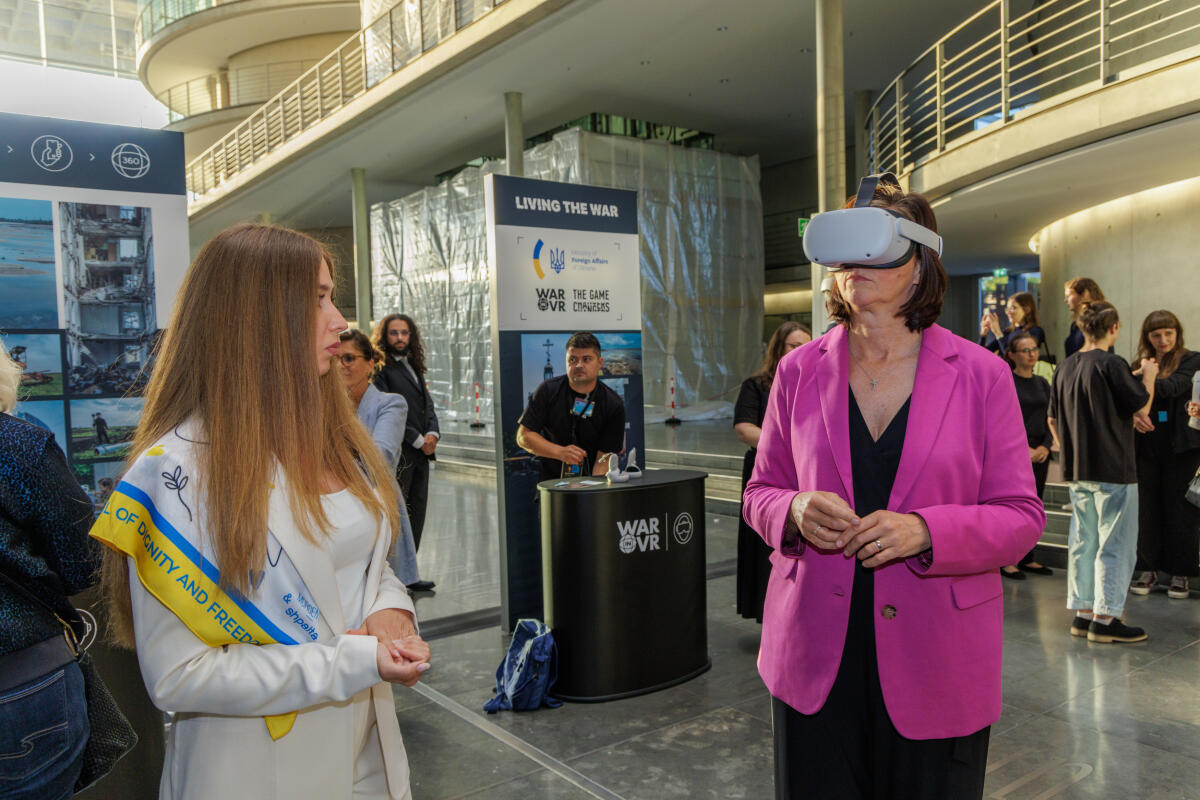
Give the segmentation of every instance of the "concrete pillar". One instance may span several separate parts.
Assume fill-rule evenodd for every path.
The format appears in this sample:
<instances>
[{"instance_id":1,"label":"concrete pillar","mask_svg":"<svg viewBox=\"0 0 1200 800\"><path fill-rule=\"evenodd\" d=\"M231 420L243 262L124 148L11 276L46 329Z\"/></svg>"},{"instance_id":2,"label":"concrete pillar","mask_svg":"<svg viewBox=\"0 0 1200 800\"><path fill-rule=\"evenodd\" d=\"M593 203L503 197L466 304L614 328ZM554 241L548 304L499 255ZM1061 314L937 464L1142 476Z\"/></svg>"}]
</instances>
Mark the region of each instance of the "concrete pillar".
<instances>
[{"instance_id":1,"label":"concrete pillar","mask_svg":"<svg viewBox=\"0 0 1200 800\"><path fill-rule=\"evenodd\" d=\"M505 139L507 174L520 177L524 175L523 162L523 152L524 142L522 108L522 92L505 92L504 96L505 104Z\"/></svg>"},{"instance_id":2,"label":"concrete pillar","mask_svg":"<svg viewBox=\"0 0 1200 800\"><path fill-rule=\"evenodd\" d=\"M853 138L855 145L855 152L853 173L849 176L853 183L868 173L868 159L870 143L870 137L866 128L872 102L872 93L868 90L859 90L854 92L854 123Z\"/></svg>"},{"instance_id":3,"label":"concrete pillar","mask_svg":"<svg viewBox=\"0 0 1200 800\"><path fill-rule=\"evenodd\" d=\"M370 258L369 220L365 186L365 170L361 168L351 168L352 190L353 255L355 268L355 312L357 325L360 330L369 331L371 323Z\"/></svg>"},{"instance_id":4,"label":"concrete pillar","mask_svg":"<svg viewBox=\"0 0 1200 800\"><path fill-rule=\"evenodd\" d=\"M846 196L845 163L846 159L843 51L843 0L816 0L817 124L817 147L819 212L840 208L844 204ZM825 329L827 318L819 289L825 272L818 264L812 264L813 307L812 320L814 335Z\"/></svg>"}]
</instances>

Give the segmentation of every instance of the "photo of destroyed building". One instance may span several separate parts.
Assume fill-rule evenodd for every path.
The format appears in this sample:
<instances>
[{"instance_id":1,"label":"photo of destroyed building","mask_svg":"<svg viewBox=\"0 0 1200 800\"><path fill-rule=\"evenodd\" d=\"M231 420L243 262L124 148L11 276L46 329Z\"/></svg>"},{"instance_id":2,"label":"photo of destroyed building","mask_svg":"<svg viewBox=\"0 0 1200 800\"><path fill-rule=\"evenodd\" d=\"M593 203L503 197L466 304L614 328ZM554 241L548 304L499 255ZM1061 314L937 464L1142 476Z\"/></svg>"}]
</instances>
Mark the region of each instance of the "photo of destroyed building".
<instances>
[{"instance_id":1,"label":"photo of destroyed building","mask_svg":"<svg viewBox=\"0 0 1200 800\"><path fill-rule=\"evenodd\" d=\"M153 243L150 209L139 207L74 203L60 203L60 246L63 268L68 385L70 394L122 394L139 389L146 379L142 368L150 357L156 325L154 296Z\"/></svg>"}]
</instances>

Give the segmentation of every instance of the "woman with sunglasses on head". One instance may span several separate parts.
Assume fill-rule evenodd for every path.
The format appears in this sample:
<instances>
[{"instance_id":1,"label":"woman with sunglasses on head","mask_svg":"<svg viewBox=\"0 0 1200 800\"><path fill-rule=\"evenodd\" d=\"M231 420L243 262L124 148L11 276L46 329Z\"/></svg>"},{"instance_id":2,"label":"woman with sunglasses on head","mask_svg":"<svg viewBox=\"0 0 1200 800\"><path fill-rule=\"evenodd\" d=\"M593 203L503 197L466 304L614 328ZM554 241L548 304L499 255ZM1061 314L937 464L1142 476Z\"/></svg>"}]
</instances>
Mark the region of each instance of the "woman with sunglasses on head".
<instances>
[{"instance_id":1,"label":"woman with sunglasses on head","mask_svg":"<svg viewBox=\"0 0 1200 800\"><path fill-rule=\"evenodd\" d=\"M107 545L103 575L112 625L121 641L135 645L144 683L154 704L173 715L159 795L164 800L231 798L350 800L410 797L408 764L395 711L392 683L414 686L429 665L429 647L417 636L413 602L386 562L387 552L400 525L398 493L389 466L355 416L333 365L346 322L333 303L332 258L324 246L305 234L272 225L238 224L205 243L186 274L149 383L128 467L91 533Z\"/></svg>"},{"instance_id":2,"label":"woman with sunglasses on head","mask_svg":"<svg viewBox=\"0 0 1200 800\"><path fill-rule=\"evenodd\" d=\"M752 473L770 388L780 361L787 354L812 340L810 331L799 322L789 320L782 323L771 336L760 370L742 383L734 411L734 428L739 440L748 446L743 462L742 485L743 494ZM770 549L739 514L736 608L738 614L745 618L762 622L763 605L771 567L769 559Z\"/></svg>"},{"instance_id":3,"label":"woman with sunglasses on head","mask_svg":"<svg viewBox=\"0 0 1200 800\"><path fill-rule=\"evenodd\" d=\"M407 415L407 402L402 395L384 392L373 386L372 379L384 355L375 348L368 336L358 329L348 328L340 334L338 356L340 372L359 420L367 429L386 460L394 471L399 459L404 440ZM433 587L420 581L411 526L403 500L400 504L401 532L397 535L389 560L395 574L411 591L421 591Z\"/></svg>"},{"instance_id":4,"label":"woman with sunglasses on head","mask_svg":"<svg viewBox=\"0 0 1200 800\"><path fill-rule=\"evenodd\" d=\"M981 324L979 344L1004 357L1011 343L1017 336L1028 335L1033 337L1038 348L1045 342L1044 332L1039 323L1035 298L1030 292L1022 292L1014 295L1007 300L1005 311L1010 323L1008 327L1002 331L997 318L990 310L985 311Z\"/></svg>"},{"instance_id":5,"label":"woman with sunglasses on head","mask_svg":"<svg viewBox=\"0 0 1200 800\"><path fill-rule=\"evenodd\" d=\"M1173 599L1188 599L1191 580L1200 575L1200 510L1185 499L1188 485L1200 466L1200 431L1188 426L1187 404L1191 397L1193 376L1200 367L1200 353L1186 350L1181 322L1171 311L1159 310L1150 313L1143 322L1139 339L1138 359L1153 359L1160 369L1154 385L1154 399L1148 420L1135 417L1138 490L1138 535L1136 571L1129 592L1140 595L1150 594L1157 581L1157 570L1171 575L1167 595Z\"/></svg>"},{"instance_id":6,"label":"woman with sunglasses on head","mask_svg":"<svg viewBox=\"0 0 1200 800\"><path fill-rule=\"evenodd\" d=\"M845 209L815 216L805 231L805 251L814 262L837 269L828 307L838 326L780 362L770 393L753 475L744 495L744 517L773 550L758 665L772 698L776 798L982 798L989 731L1001 712L1002 591L999 567L1018 561L1040 537L1045 513L1036 496L1016 393L1008 370L995 356L936 325L947 283L933 211L923 196L903 191L891 174L865 178L855 201ZM856 243L885 239L887 244L864 255Z\"/></svg>"},{"instance_id":7,"label":"woman with sunglasses on head","mask_svg":"<svg viewBox=\"0 0 1200 800\"><path fill-rule=\"evenodd\" d=\"M1038 498L1042 496L1047 480L1053 436L1047 423L1047 417L1051 388L1045 378L1034 374L1039 355L1038 343L1031 333L1022 333L1008 341L1007 356L1013 364L1013 377L1021 410ZM1024 581L1026 572L1042 575L1053 575L1052 569L1034 560L1033 548L1015 565L1007 565L1001 568L1002 577Z\"/></svg>"}]
</instances>

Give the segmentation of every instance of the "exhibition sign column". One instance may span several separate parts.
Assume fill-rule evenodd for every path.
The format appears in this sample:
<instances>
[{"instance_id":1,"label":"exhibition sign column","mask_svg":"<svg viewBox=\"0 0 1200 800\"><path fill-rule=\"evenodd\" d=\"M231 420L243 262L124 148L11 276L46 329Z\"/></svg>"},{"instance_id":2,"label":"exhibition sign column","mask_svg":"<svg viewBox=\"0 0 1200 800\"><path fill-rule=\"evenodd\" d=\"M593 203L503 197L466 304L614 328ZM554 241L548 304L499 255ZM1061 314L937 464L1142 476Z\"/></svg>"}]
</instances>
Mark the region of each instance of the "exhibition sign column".
<instances>
[{"instance_id":1,"label":"exhibition sign column","mask_svg":"<svg viewBox=\"0 0 1200 800\"><path fill-rule=\"evenodd\" d=\"M490 272L490 302L493 357L503 626L510 631L517 618L542 616L541 538L536 486L541 477L539 461L516 445L517 423L533 391L543 380L565 373L565 342L575 331L592 331L600 342L605 363L599 379L624 399L626 418L625 448L621 461L625 467L627 453L636 447L638 466L644 468L644 445L639 246L636 192L488 174L484 184Z\"/></svg>"},{"instance_id":2,"label":"exhibition sign column","mask_svg":"<svg viewBox=\"0 0 1200 800\"><path fill-rule=\"evenodd\" d=\"M154 345L188 266L188 234L183 137L182 133L0 113L0 340L23 368L15 416L51 432L68 457L71 472L99 510L121 475L139 418ZM105 615L98 612L100 633L89 652L122 711L135 727L140 742L101 783L78 796L153 796L157 791L164 753L162 715L150 701L139 674L136 654L107 643Z\"/></svg>"}]
</instances>

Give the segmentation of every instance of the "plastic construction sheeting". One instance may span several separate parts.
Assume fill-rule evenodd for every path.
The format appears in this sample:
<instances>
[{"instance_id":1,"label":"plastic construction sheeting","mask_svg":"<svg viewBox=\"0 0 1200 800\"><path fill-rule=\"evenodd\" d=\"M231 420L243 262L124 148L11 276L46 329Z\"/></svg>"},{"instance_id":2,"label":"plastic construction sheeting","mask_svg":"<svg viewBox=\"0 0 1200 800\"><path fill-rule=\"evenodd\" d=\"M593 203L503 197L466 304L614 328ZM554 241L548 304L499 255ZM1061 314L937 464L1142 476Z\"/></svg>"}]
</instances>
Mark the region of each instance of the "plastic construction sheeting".
<instances>
[{"instance_id":1,"label":"plastic construction sheeting","mask_svg":"<svg viewBox=\"0 0 1200 800\"><path fill-rule=\"evenodd\" d=\"M688 406L734 400L741 381L756 369L761 359L764 280L762 214L758 159L674 146L665 143L593 134L573 128L525 153L525 177L636 190L638 194L642 281L644 390L647 406L667 406L673 376L677 414L686 419ZM398 310L415 317L425 341L428 382L440 414L450 419L473 420L475 412L474 385L480 384L480 417L492 422L490 330L483 175L505 170L502 160L464 170L444 184L371 208L374 319Z\"/></svg>"}]
</instances>

